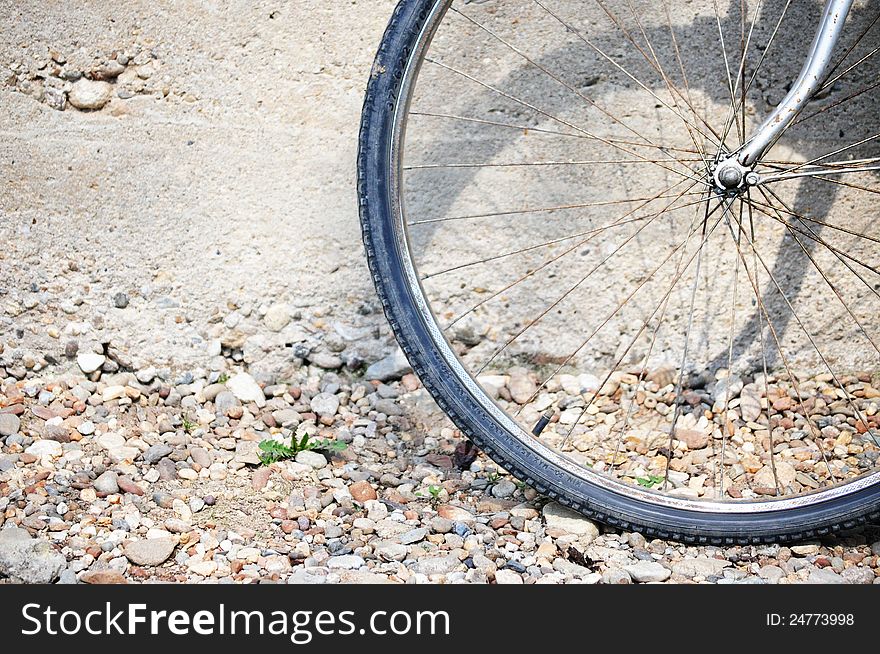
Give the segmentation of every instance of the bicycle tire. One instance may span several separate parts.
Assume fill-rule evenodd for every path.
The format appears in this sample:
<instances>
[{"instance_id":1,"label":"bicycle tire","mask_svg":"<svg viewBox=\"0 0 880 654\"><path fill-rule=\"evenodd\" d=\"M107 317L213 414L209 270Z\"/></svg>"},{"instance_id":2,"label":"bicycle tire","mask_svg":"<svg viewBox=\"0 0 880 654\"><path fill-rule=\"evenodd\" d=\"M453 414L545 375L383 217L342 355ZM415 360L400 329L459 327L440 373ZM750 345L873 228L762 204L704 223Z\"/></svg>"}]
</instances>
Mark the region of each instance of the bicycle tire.
<instances>
[{"instance_id":1,"label":"bicycle tire","mask_svg":"<svg viewBox=\"0 0 880 654\"><path fill-rule=\"evenodd\" d=\"M469 386L463 384L443 354L419 306L419 300L407 281L404 257L395 228L396 199L391 194L395 163L391 159L395 118L409 100L403 92L403 84L418 62L418 50L430 17L442 9L443 0L400 0L383 36L370 76L363 108L357 164L359 211L368 264L375 287L395 337L426 389L461 431L497 463L542 494L595 520L619 529L639 531L649 536L703 544L752 544L804 540L851 529L880 519L880 486L873 477L859 488L821 502L781 505L779 509L743 514L684 509L666 504L658 497L647 500L628 493L613 491L580 476L541 455L536 444L528 443L497 419Z\"/></svg>"}]
</instances>

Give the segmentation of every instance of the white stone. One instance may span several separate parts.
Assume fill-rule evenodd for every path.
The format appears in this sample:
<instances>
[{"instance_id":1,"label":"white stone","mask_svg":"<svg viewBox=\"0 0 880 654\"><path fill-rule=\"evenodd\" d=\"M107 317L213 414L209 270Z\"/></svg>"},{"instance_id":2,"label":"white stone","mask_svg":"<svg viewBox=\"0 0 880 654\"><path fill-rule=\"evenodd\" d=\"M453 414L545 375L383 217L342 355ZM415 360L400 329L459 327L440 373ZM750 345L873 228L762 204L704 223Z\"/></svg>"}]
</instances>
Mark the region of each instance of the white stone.
<instances>
[{"instance_id":1,"label":"white stone","mask_svg":"<svg viewBox=\"0 0 880 654\"><path fill-rule=\"evenodd\" d=\"M275 304L269 309L264 317L264 322L269 330L275 332L279 332L291 321L291 314L289 308L286 304Z\"/></svg>"},{"instance_id":2,"label":"white stone","mask_svg":"<svg viewBox=\"0 0 880 654\"><path fill-rule=\"evenodd\" d=\"M523 583L521 576L512 570L503 569L495 572L495 578L496 584L503 585L522 585Z\"/></svg>"},{"instance_id":3,"label":"white stone","mask_svg":"<svg viewBox=\"0 0 880 654\"><path fill-rule=\"evenodd\" d=\"M568 533L584 537L596 538L599 534L599 530L595 523L578 513L560 505L554 501L544 506L543 513L548 528L552 528L559 529Z\"/></svg>"},{"instance_id":4,"label":"white stone","mask_svg":"<svg viewBox=\"0 0 880 654\"><path fill-rule=\"evenodd\" d=\"M112 96L113 86L106 82L81 79L73 84L68 94L68 100L72 106L82 110L96 110L100 109L108 103Z\"/></svg>"},{"instance_id":5,"label":"white stone","mask_svg":"<svg viewBox=\"0 0 880 654\"><path fill-rule=\"evenodd\" d=\"M28 454L39 457L48 456L57 457L62 455L62 445L56 441L48 440L38 440L31 445L24 451Z\"/></svg>"},{"instance_id":6,"label":"white stone","mask_svg":"<svg viewBox=\"0 0 880 654\"><path fill-rule=\"evenodd\" d=\"M105 388L102 394L102 400L104 403L125 397L125 387L120 385L116 385L112 386Z\"/></svg>"},{"instance_id":7,"label":"white stone","mask_svg":"<svg viewBox=\"0 0 880 654\"><path fill-rule=\"evenodd\" d=\"M264 405L266 400L262 390L253 377L246 373L240 373L230 378L226 383L227 387L240 402L254 402L259 406Z\"/></svg>"},{"instance_id":8,"label":"white stone","mask_svg":"<svg viewBox=\"0 0 880 654\"><path fill-rule=\"evenodd\" d=\"M634 580L640 583L661 582L667 580L671 575L671 571L660 564L655 562L642 561L624 568Z\"/></svg>"},{"instance_id":9,"label":"white stone","mask_svg":"<svg viewBox=\"0 0 880 654\"><path fill-rule=\"evenodd\" d=\"M107 432L99 437L97 440L98 444L108 450L124 446L126 441L124 437L114 432Z\"/></svg>"},{"instance_id":10,"label":"white stone","mask_svg":"<svg viewBox=\"0 0 880 654\"><path fill-rule=\"evenodd\" d=\"M361 567L366 564L362 557L355 555L343 555L341 556L331 557L327 562L327 567L331 569L356 569Z\"/></svg>"},{"instance_id":11,"label":"white stone","mask_svg":"<svg viewBox=\"0 0 880 654\"><path fill-rule=\"evenodd\" d=\"M77 362L81 370L86 374L90 374L98 370L104 364L106 357L100 354L92 352L82 352L77 355Z\"/></svg>"},{"instance_id":12,"label":"white stone","mask_svg":"<svg viewBox=\"0 0 880 654\"><path fill-rule=\"evenodd\" d=\"M327 465L327 461L324 456L317 452L306 450L298 453L295 458L296 462L301 464L310 466L315 469L319 469L324 467Z\"/></svg>"}]
</instances>

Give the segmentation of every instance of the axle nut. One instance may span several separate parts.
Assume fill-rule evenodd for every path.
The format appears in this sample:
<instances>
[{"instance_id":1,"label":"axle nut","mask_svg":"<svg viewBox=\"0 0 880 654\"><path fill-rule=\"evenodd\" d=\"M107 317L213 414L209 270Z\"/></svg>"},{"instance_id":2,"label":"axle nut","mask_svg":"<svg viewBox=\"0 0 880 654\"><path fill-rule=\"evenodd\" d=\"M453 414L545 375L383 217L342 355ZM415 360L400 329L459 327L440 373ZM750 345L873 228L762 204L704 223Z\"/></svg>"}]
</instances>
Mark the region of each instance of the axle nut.
<instances>
[{"instance_id":1,"label":"axle nut","mask_svg":"<svg viewBox=\"0 0 880 654\"><path fill-rule=\"evenodd\" d=\"M726 189L732 189L738 187L741 183L743 179L742 172L733 166L728 166L719 171L718 179Z\"/></svg>"}]
</instances>

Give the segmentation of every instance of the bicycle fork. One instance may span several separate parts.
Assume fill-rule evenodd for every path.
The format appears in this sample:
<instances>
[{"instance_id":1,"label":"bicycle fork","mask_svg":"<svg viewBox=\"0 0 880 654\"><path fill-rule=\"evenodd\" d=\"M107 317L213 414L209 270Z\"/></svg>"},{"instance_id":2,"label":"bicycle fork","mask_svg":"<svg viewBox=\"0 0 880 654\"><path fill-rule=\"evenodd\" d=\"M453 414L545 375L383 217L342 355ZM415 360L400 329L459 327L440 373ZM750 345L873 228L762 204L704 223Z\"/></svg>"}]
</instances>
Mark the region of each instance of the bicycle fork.
<instances>
[{"instance_id":1,"label":"bicycle fork","mask_svg":"<svg viewBox=\"0 0 880 654\"><path fill-rule=\"evenodd\" d=\"M805 106L825 81L835 47L843 30L845 21L853 4L853 0L827 0L819 27L812 43L806 62L788 94L742 146L718 164L714 171L715 182L721 192L734 192L746 185L760 184L760 177L752 171L762 157L799 115Z\"/></svg>"}]
</instances>

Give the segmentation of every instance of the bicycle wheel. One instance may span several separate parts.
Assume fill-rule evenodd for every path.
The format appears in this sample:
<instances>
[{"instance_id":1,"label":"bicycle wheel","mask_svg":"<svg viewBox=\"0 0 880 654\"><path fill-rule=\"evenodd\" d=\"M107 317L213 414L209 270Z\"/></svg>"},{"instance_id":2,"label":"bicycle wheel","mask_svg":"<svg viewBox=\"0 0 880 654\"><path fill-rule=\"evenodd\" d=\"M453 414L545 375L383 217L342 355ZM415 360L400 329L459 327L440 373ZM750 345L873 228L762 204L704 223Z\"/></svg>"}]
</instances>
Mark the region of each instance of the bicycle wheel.
<instances>
[{"instance_id":1,"label":"bicycle wheel","mask_svg":"<svg viewBox=\"0 0 880 654\"><path fill-rule=\"evenodd\" d=\"M750 180L716 180L715 165L737 149L780 99L807 55L806 26L818 25L822 3L693 1L685 2L514 0L479 2L402 0L385 34L369 82L362 120L358 169L361 218L369 264L393 332L428 390L459 428L498 463L543 494L607 524L691 542L756 542L801 539L857 526L880 515L878 293L877 238L871 235L878 191L877 8L854 8L830 76L802 114L758 163Z\"/></svg>"}]
</instances>

